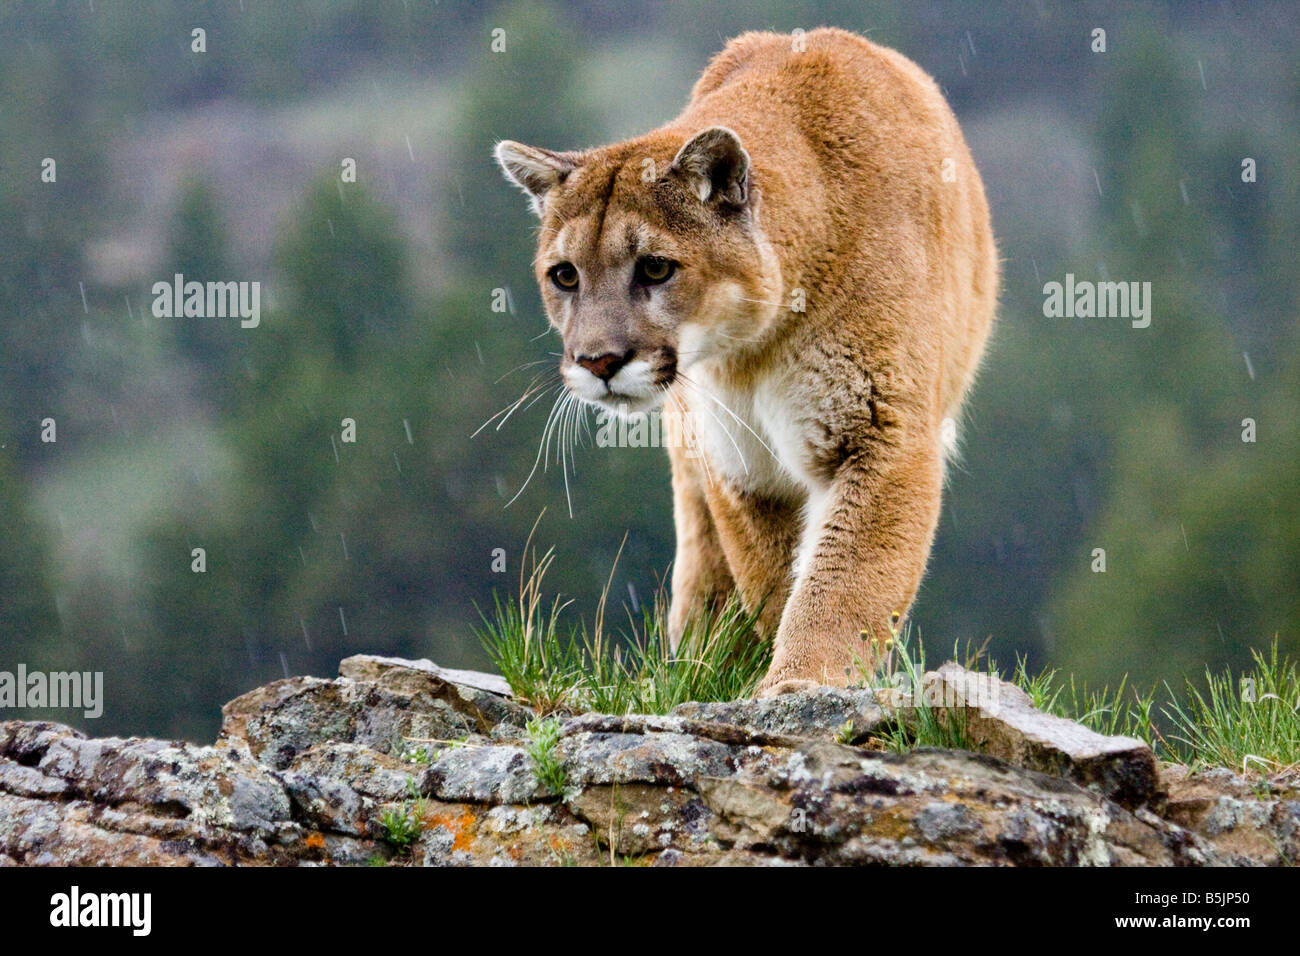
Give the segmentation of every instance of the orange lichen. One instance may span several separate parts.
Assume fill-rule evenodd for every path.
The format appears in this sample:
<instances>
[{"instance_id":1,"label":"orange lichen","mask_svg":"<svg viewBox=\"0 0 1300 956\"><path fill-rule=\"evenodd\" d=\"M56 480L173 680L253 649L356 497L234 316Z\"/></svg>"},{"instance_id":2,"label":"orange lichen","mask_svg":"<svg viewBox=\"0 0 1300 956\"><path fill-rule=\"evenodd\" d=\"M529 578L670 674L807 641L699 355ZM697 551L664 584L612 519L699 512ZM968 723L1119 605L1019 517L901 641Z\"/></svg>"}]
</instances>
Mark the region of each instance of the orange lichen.
<instances>
[{"instance_id":1,"label":"orange lichen","mask_svg":"<svg viewBox=\"0 0 1300 956\"><path fill-rule=\"evenodd\" d=\"M473 844L473 830L476 824L476 818L473 813L467 811L457 816L449 813L441 814L430 814L425 817L425 829L440 826L447 830L453 837L453 851L469 851Z\"/></svg>"}]
</instances>

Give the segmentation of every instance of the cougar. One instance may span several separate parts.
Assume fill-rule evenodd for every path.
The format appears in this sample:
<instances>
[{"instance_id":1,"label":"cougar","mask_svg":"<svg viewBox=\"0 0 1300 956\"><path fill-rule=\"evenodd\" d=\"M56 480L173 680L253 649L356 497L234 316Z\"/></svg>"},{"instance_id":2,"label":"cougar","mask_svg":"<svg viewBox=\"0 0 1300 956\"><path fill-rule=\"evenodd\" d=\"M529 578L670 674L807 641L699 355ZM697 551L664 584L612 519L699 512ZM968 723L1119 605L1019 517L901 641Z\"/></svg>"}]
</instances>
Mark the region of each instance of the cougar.
<instances>
[{"instance_id":1,"label":"cougar","mask_svg":"<svg viewBox=\"0 0 1300 956\"><path fill-rule=\"evenodd\" d=\"M541 223L535 269L549 321L564 340L559 370L566 388L583 401L628 415L663 409L665 429L690 432L669 441L676 539L668 629L676 642L693 613L715 609L735 592L773 643L773 659L758 693L769 696L824 684L844 685L872 665L913 602L928 561L959 413L993 326L1000 271L984 189L955 118L934 81L905 56L840 29L820 29L803 34L744 33L710 62L680 116L654 131L613 145L563 152L502 140L495 155L508 178L524 190Z\"/></svg>"}]
</instances>

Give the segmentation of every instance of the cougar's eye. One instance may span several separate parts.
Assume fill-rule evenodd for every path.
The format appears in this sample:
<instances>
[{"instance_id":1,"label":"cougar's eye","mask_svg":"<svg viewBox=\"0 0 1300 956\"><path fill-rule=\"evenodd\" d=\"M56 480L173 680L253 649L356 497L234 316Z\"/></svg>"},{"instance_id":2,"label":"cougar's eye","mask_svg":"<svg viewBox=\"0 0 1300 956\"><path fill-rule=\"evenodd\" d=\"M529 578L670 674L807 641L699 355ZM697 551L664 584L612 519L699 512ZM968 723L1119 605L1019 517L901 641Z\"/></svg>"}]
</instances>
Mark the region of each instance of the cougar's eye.
<instances>
[{"instance_id":1,"label":"cougar's eye","mask_svg":"<svg viewBox=\"0 0 1300 956\"><path fill-rule=\"evenodd\" d=\"M553 283L560 289L564 291L571 291L577 288L579 281L578 271L572 263L563 262L554 266L548 271L548 275Z\"/></svg>"},{"instance_id":2,"label":"cougar's eye","mask_svg":"<svg viewBox=\"0 0 1300 956\"><path fill-rule=\"evenodd\" d=\"M635 268L635 280L641 285L653 285L665 282L675 273L678 263L666 258L649 256L640 258L637 262Z\"/></svg>"}]
</instances>

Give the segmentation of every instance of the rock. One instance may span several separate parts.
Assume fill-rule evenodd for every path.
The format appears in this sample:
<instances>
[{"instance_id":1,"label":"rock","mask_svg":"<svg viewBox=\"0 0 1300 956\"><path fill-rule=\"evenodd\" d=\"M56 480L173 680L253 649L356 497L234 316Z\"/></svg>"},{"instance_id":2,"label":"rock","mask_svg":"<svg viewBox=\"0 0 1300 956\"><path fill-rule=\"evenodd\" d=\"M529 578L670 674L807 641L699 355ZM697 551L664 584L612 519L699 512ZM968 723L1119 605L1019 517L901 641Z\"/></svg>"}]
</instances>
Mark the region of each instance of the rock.
<instances>
[{"instance_id":1,"label":"rock","mask_svg":"<svg viewBox=\"0 0 1300 956\"><path fill-rule=\"evenodd\" d=\"M562 806L549 804L527 807L496 806L489 808L480 805L433 802L428 805L423 818L424 831L408 858L425 866L538 866L597 865L604 862L588 826L574 817Z\"/></svg>"},{"instance_id":2,"label":"rock","mask_svg":"<svg viewBox=\"0 0 1300 956\"><path fill-rule=\"evenodd\" d=\"M362 797L344 782L292 770L281 774L281 779L294 805L298 817L315 828L353 836L363 836L370 830Z\"/></svg>"},{"instance_id":3,"label":"rock","mask_svg":"<svg viewBox=\"0 0 1300 956\"><path fill-rule=\"evenodd\" d=\"M51 722L31 722L11 721L0 724L0 756L23 766L34 767L45 754L53 742L66 737L85 739L85 735L69 727Z\"/></svg>"},{"instance_id":4,"label":"rock","mask_svg":"<svg viewBox=\"0 0 1300 956\"><path fill-rule=\"evenodd\" d=\"M733 746L753 745L762 746L793 746L799 742L799 738L788 735L764 732L753 728L712 721L694 720L674 715L626 715L620 716L589 713L570 718L562 727L561 736L570 736L580 733L618 733L625 734L668 733L683 734Z\"/></svg>"},{"instance_id":5,"label":"rock","mask_svg":"<svg viewBox=\"0 0 1300 956\"><path fill-rule=\"evenodd\" d=\"M519 705L474 688L459 688L421 669L374 666L374 682L343 678L331 681L306 676L277 681L234 700L224 707L221 739L244 739L258 758L279 769L287 768L297 754L317 744L330 742L353 743L384 753L400 751L406 741L416 745L424 742L457 740L472 734L489 732L499 720L523 724L534 715Z\"/></svg>"},{"instance_id":6,"label":"rock","mask_svg":"<svg viewBox=\"0 0 1300 956\"><path fill-rule=\"evenodd\" d=\"M415 670L432 675L444 682L461 688L481 690L507 699L511 693L509 683L499 675L475 671L443 668L426 659L409 660L371 655L355 655L340 662L340 676L376 683L387 673Z\"/></svg>"},{"instance_id":7,"label":"rock","mask_svg":"<svg viewBox=\"0 0 1300 956\"><path fill-rule=\"evenodd\" d=\"M289 797L275 773L255 761L246 747L236 745L202 746L189 743L119 738L89 739L70 729L52 724L26 725L0 723L0 756L8 773L0 774L0 852L26 863L65 865L197 865L254 861L283 862L287 856L272 849L292 828Z\"/></svg>"},{"instance_id":8,"label":"rock","mask_svg":"<svg viewBox=\"0 0 1300 956\"><path fill-rule=\"evenodd\" d=\"M865 740L887 717L872 690L823 687L771 698L717 703L685 703L674 709L672 715L792 736L840 739L846 743L857 743Z\"/></svg>"},{"instance_id":9,"label":"rock","mask_svg":"<svg viewBox=\"0 0 1300 956\"><path fill-rule=\"evenodd\" d=\"M418 697L425 696L445 703L451 709L473 719L479 732L487 733L501 723L522 727L537 715L533 711L508 698L509 686L500 676L475 671L444 669L426 660L408 661L403 659L358 655L344 659L340 665L340 676L371 684L386 690Z\"/></svg>"},{"instance_id":10,"label":"rock","mask_svg":"<svg viewBox=\"0 0 1300 956\"><path fill-rule=\"evenodd\" d=\"M823 688L769 700L684 705L667 716L581 714L562 723L553 754L565 776L559 793L540 781L524 729L534 712L497 693L488 675L459 676L428 662L356 656L343 662L339 679L291 678L250 692L225 706L222 734L215 745L130 738L92 739L55 723L0 722L0 865L661 865L1235 865L1288 862L1300 857L1300 801L1293 789L1244 780L1229 772L1168 768L1160 780L1131 741L1099 736L1032 711L1022 697L1000 688L994 702L963 696L944 719L963 714L984 754L933 749L895 755L846 745L899 716L868 691ZM930 691L957 690L962 671L946 668L931 676Z\"/></svg>"},{"instance_id":11,"label":"rock","mask_svg":"<svg viewBox=\"0 0 1300 956\"><path fill-rule=\"evenodd\" d=\"M721 849L712 831L713 814L695 791L676 787L662 787L644 784L631 784L623 786L601 785L585 787L568 801L568 807L577 817L590 825L597 841L615 856L639 856L672 848L689 852Z\"/></svg>"},{"instance_id":12,"label":"rock","mask_svg":"<svg viewBox=\"0 0 1300 956\"><path fill-rule=\"evenodd\" d=\"M66 796L72 792L72 785L66 780L56 777L48 776L37 769L19 764L7 759L0 759L0 791L20 796L43 798Z\"/></svg>"},{"instance_id":13,"label":"rock","mask_svg":"<svg viewBox=\"0 0 1300 956\"><path fill-rule=\"evenodd\" d=\"M523 804L556 796L548 791L538 778L532 758L521 748L507 745L489 746L470 745L448 749L428 768L419 787L420 791L444 800L493 804Z\"/></svg>"},{"instance_id":14,"label":"rock","mask_svg":"<svg viewBox=\"0 0 1300 956\"><path fill-rule=\"evenodd\" d=\"M165 815L184 816L193 822L265 835L275 828L276 821L288 819L288 798L277 777L251 759L246 748L209 747L152 740L106 738L93 740L66 734L52 741L36 767L43 775L64 781L67 789L87 799L104 805L141 804Z\"/></svg>"},{"instance_id":15,"label":"rock","mask_svg":"<svg viewBox=\"0 0 1300 956\"><path fill-rule=\"evenodd\" d=\"M559 748L567 779L573 785L621 785L637 783L677 786L692 784L698 777L728 774L738 765L738 749L718 742L681 733L652 732L648 733L584 732L563 736Z\"/></svg>"},{"instance_id":16,"label":"rock","mask_svg":"<svg viewBox=\"0 0 1300 956\"><path fill-rule=\"evenodd\" d=\"M658 855L651 865L656 866L725 867L788 867L807 866L801 861L788 860L781 857L762 853L729 849L713 854L685 854L673 849L669 849Z\"/></svg>"},{"instance_id":17,"label":"rock","mask_svg":"<svg viewBox=\"0 0 1300 956\"><path fill-rule=\"evenodd\" d=\"M1161 815L1185 828L1200 833L1222 853L1275 865L1293 865L1300 856L1300 790L1288 785L1273 785L1265 781L1252 782L1223 767L1192 772L1185 767L1171 767L1162 772L1162 782L1168 791Z\"/></svg>"},{"instance_id":18,"label":"rock","mask_svg":"<svg viewBox=\"0 0 1300 956\"><path fill-rule=\"evenodd\" d=\"M1019 768L985 755L933 750L900 755L866 751L817 741L795 751L761 777L746 772L729 779L701 782L701 795L718 820L715 830L722 842L743 849L765 849L785 857L823 864L972 865L1170 865L1220 862L1220 856L1195 838L1184 838L1157 819L1144 820L1095 793L1059 778Z\"/></svg>"},{"instance_id":19,"label":"rock","mask_svg":"<svg viewBox=\"0 0 1300 956\"><path fill-rule=\"evenodd\" d=\"M146 866L211 865L228 861L206 851L196 837L177 836L169 838L131 832L128 828L101 825L96 805L83 801L52 803L0 794L0 852L24 865L65 866Z\"/></svg>"},{"instance_id":20,"label":"rock","mask_svg":"<svg viewBox=\"0 0 1300 956\"><path fill-rule=\"evenodd\" d=\"M975 749L1001 758L1021 767L1067 777L1129 808L1137 808L1158 796L1158 777L1154 755L1146 744L1131 737L1106 737L1072 721L1036 710L1024 690L992 675L971 672L950 661L924 677L926 700L943 702L942 719L964 720L965 735Z\"/></svg>"},{"instance_id":21,"label":"rock","mask_svg":"<svg viewBox=\"0 0 1300 956\"><path fill-rule=\"evenodd\" d=\"M409 795L411 783L425 773L425 764L408 761L353 743L328 743L312 746L295 757L290 768L294 772L319 778L343 780L360 795L379 803L400 801Z\"/></svg>"}]
</instances>

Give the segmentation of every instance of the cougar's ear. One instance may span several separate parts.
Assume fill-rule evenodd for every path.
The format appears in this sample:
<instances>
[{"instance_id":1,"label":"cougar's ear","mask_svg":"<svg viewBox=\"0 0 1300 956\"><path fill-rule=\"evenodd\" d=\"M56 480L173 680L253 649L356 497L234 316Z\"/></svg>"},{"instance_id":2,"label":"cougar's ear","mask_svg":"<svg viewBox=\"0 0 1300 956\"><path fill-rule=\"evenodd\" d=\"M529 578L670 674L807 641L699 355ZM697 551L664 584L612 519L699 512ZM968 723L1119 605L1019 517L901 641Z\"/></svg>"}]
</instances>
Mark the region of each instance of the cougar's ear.
<instances>
[{"instance_id":1,"label":"cougar's ear","mask_svg":"<svg viewBox=\"0 0 1300 956\"><path fill-rule=\"evenodd\" d=\"M682 177L703 202L713 202L735 208L741 208L747 203L750 195L750 158L736 133L726 127L714 126L697 133L682 146L671 165L671 171Z\"/></svg>"},{"instance_id":2,"label":"cougar's ear","mask_svg":"<svg viewBox=\"0 0 1300 956\"><path fill-rule=\"evenodd\" d=\"M497 142L494 152L496 160L509 180L524 190L535 213L540 217L545 197L550 190L561 183L577 166L577 155L570 153L560 153L507 140Z\"/></svg>"}]
</instances>

